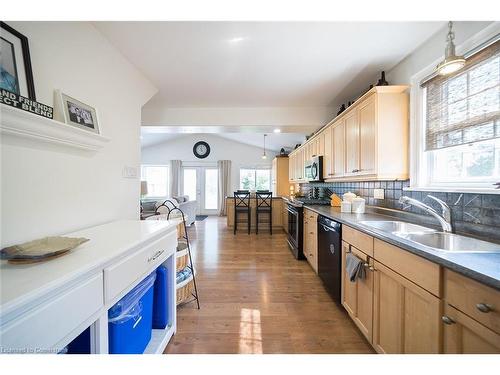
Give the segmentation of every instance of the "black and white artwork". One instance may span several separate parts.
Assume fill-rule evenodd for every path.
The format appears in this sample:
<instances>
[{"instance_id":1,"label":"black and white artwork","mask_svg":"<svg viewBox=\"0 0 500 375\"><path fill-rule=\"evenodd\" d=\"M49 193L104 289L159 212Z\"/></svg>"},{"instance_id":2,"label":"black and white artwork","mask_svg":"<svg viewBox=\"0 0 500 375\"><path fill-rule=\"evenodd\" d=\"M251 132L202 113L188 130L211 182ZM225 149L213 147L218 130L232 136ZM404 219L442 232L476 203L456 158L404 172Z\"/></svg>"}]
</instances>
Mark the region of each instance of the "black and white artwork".
<instances>
[{"instance_id":1,"label":"black and white artwork","mask_svg":"<svg viewBox=\"0 0 500 375\"><path fill-rule=\"evenodd\" d=\"M69 114L69 120L80 125L85 126L90 128L94 128L94 124L91 112L70 101L66 101Z\"/></svg>"},{"instance_id":2,"label":"black and white artwork","mask_svg":"<svg viewBox=\"0 0 500 375\"><path fill-rule=\"evenodd\" d=\"M91 131L100 135L97 112L95 108L63 93L59 90L55 90L55 117L56 119L84 130Z\"/></svg>"},{"instance_id":3,"label":"black and white artwork","mask_svg":"<svg viewBox=\"0 0 500 375\"><path fill-rule=\"evenodd\" d=\"M33 79L28 42L27 38L4 22L0 22L0 89L6 90L17 95L36 101Z\"/></svg>"}]
</instances>

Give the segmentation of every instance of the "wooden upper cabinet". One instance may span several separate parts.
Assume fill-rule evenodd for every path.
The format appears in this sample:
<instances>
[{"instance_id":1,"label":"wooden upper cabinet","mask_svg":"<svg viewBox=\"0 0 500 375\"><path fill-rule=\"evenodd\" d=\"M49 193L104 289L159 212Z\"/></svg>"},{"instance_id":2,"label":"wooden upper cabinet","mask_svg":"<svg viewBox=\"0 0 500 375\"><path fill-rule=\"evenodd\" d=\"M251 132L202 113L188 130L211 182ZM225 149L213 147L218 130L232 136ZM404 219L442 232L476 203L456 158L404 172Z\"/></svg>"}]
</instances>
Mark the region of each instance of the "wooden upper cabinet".
<instances>
[{"instance_id":1,"label":"wooden upper cabinet","mask_svg":"<svg viewBox=\"0 0 500 375\"><path fill-rule=\"evenodd\" d=\"M398 354L411 353L440 353L441 321L441 300L377 261L375 263L373 331L373 339L372 344L377 352Z\"/></svg>"},{"instance_id":2,"label":"wooden upper cabinet","mask_svg":"<svg viewBox=\"0 0 500 375\"><path fill-rule=\"evenodd\" d=\"M324 180L372 180L407 179L409 175L408 144L409 140L408 135L409 131L407 86L378 86L371 89L330 123L317 135L310 139L295 152L304 151L302 166L305 160L309 160L314 155L324 155Z\"/></svg>"},{"instance_id":3,"label":"wooden upper cabinet","mask_svg":"<svg viewBox=\"0 0 500 375\"><path fill-rule=\"evenodd\" d=\"M289 158L285 156L278 156L273 159L272 166L272 190L274 195L279 196L288 196L290 192L289 191L290 184L289 183Z\"/></svg>"},{"instance_id":4,"label":"wooden upper cabinet","mask_svg":"<svg viewBox=\"0 0 500 375\"><path fill-rule=\"evenodd\" d=\"M359 111L355 110L350 113L344 118L345 128L345 141L346 175L359 173L360 165L360 147L359 137L360 133L358 112Z\"/></svg>"},{"instance_id":5,"label":"wooden upper cabinet","mask_svg":"<svg viewBox=\"0 0 500 375\"><path fill-rule=\"evenodd\" d=\"M343 121L333 126L332 131L333 135L332 144L333 148L332 153L333 157L332 164L332 177L343 177L345 174L345 123Z\"/></svg>"},{"instance_id":6,"label":"wooden upper cabinet","mask_svg":"<svg viewBox=\"0 0 500 375\"><path fill-rule=\"evenodd\" d=\"M317 142L317 155L322 155L324 160L325 149L325 131L323 131L318 135Z\"/></svg>"},{"instance_id":7,"label":"wooden upper cabinet","mask_svg":"<svg viewBox=\"0 0 500 375\"><path fill-rule=\"evenodd\" d=\"M333 130L331 126L328 126L323 132L323 178L326 179L333 177L333 151L332 138Z\"/></svg>"},{"instance_id":8,"label":"wooden upper cabinet","mask_svg":"<svg viewBox=\"0 0 500 375\"><path fill-rule=\"evenodd\" d=\"M375 125L376 114L375 111L375 96L373 95L360 104L358 112L359 116L359 169L358 173L363 174L372 174L376 173L376 152L375 148L377 135Z\"/></svg>"}]
</instances>

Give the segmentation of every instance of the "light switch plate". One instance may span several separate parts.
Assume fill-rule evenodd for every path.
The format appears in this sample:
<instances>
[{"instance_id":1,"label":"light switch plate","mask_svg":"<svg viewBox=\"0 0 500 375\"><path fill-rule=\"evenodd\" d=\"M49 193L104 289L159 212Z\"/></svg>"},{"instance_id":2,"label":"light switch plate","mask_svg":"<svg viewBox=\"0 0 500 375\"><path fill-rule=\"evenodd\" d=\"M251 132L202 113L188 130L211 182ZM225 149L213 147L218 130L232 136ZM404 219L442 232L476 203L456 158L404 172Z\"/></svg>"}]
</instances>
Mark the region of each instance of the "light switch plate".
<instances>
[{"instance_id":1,"label":"light switch plate","mask_svg":"<svg viewBox=\"0 0 500 375\"><path fill-rule=\"evenodd\" d=\"M383 189L374 189L374 198L377 199L385 199L385 193L384 195L385 190Z\"/></svg>"},{"instance_id":2,"label":"light switch plate","mask_svg":"<svg viewBox=\"0 0 500 375\"><path fill-rule=\"evenodd\" d=\"M125 178L129 178L134 179L132 178L137 178L138 174L137 171L137 167L125 166L124 167L122 171L122 177Z\"/></svg>"}]
</instances>

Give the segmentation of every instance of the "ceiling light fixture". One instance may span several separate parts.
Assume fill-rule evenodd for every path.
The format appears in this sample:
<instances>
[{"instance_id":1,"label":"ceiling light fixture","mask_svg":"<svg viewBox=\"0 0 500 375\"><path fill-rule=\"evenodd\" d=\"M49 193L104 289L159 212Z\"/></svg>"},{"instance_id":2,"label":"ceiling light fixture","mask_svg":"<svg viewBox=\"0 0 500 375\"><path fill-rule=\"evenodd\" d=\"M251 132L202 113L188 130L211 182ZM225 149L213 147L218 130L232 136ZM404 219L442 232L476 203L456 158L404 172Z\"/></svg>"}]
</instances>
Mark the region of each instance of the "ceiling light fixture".
<instances>
[{"instance_id":1,"label":"ceiling light fixture","mask_svg":"<svg viewBox=\"0 0 500 375\"><path fill-rule=\"evenodd\" d=\"M266 136L268 135L264 134L263 152L262 159L267 159L265 144Z\"/></svg>"},{"instance_id":2,"label":"ceiling light fixture","mask_svg":"<svg viewBox=\"0 0 500 375\"><path fill-rule=\"evenodd\" d=\"M238 43L246 39L243 37L235 37L228 40L230 41L228 42L233 43Z\"/></svg>"},{"instance_id":3,"label":"ceiling light fixture","mask_svg":"<svg viewBox=\"0 0 500 375\"><path fill-rule=\"evenodd\" d=\"M446 75L450 74L459 70L464 66L466 61L463 56L457 56L455 53L455 45L453 41L456 36L452 30L453 23L449 20L448 26L447 43L445 51L445 59L439 64L437 66L436 70L439 75Z\"/></svg>"},{"instance_id":4,"label":"ceiling light fixture","mask_svg":"<svg viewBox=\"0 0 500 375\"><path fill-rule=\"evenodd\" d=\"M275 130L274 128L274 133L281 133L281 129L277 128Z\"/></svg>"}]
</instances>

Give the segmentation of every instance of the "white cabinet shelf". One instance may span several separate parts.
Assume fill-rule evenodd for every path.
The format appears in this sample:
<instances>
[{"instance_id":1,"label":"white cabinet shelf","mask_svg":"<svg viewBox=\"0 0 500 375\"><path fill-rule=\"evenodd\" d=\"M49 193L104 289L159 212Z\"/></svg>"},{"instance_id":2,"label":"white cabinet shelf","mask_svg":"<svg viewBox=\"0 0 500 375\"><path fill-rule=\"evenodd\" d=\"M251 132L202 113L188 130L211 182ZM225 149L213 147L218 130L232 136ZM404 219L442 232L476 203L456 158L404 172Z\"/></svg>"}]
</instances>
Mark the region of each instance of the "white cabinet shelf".
<instances>
[{"instance_id":1,"label":"white cabinet shelf","mask_svg":"<svg viewBox=\"0 0 500 375\"><path fill-rule=\"evenodd\" d=\"M162 354L174 333L175 333L175 329L172 325L168 325L165 329L153 329L150 341L143 354Z\"/></svg>"},{"instance_id":2,"label":"white cabinet shelf","mask_svg":"<svg viewBox=\"0 0 500 375\"><path fill-rule=\"evenodd\" d=\"M0 106L0 128L2 136L9 135L32 140L74 148L85 151L94 152L100 150L110 139L101 135L88 131L54 120L43 117L15 108L2 104Z\"/></svg>"}]
</instances>

